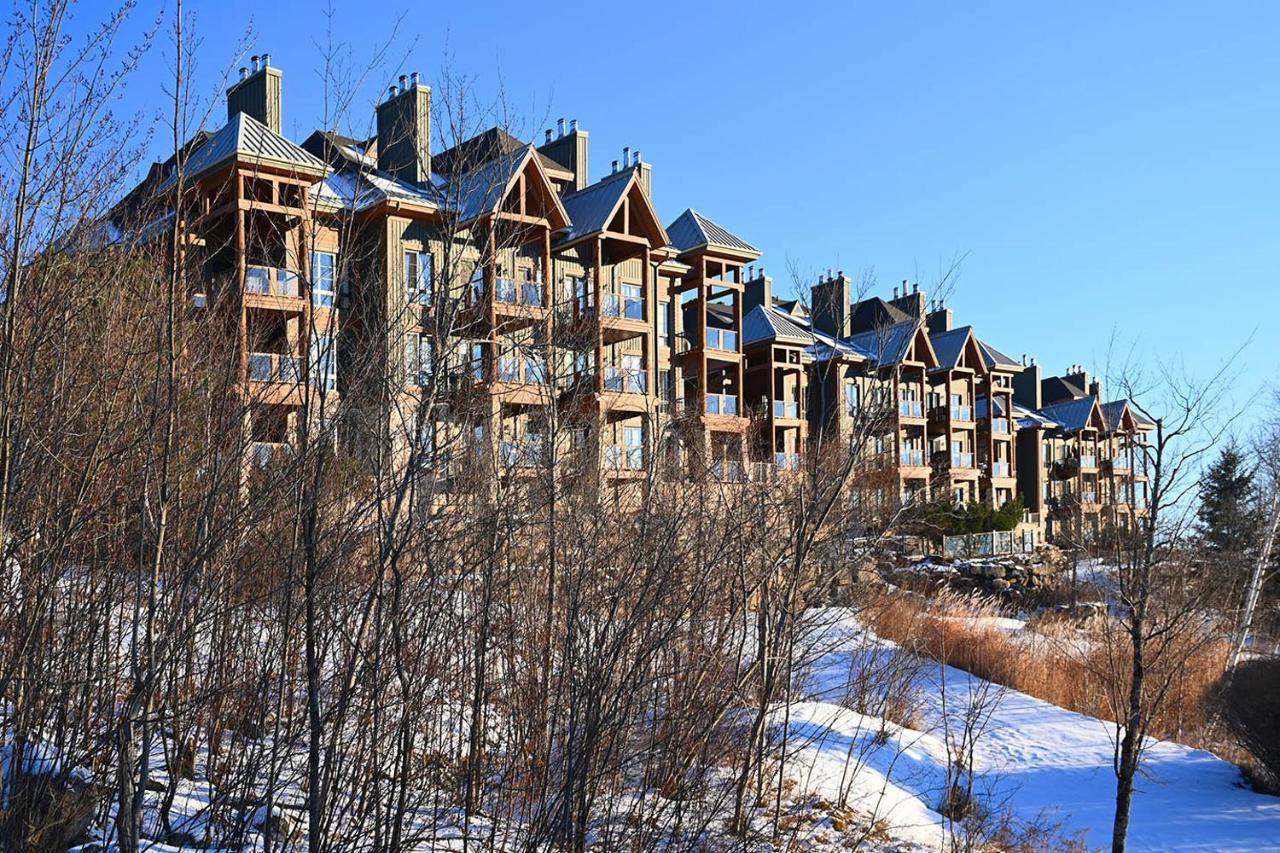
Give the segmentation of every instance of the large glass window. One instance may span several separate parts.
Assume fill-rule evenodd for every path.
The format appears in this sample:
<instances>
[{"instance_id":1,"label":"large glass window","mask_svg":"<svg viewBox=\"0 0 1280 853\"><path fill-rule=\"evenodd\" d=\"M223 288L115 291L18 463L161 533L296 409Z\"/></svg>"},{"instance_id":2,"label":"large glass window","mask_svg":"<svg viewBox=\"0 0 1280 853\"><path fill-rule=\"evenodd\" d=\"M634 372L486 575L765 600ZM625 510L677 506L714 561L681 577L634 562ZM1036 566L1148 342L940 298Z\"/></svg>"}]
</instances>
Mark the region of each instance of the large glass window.
<instances>
[{"instance_id":1,"label":"large glass window","mask_svg":"<svg viewBox=\"0 0 1280 853\"><path fill-rule=\"evenodd\" d=\"M430 303L433 272L433 257L430 252L406 251L404 255L404 268L407 303L412 304L425 304Z\"/></svg>"},{"instance_id":2,"label":"large glass window","mask_svg":"<svg viewBox=\"0 0 1280 853\"><path fill-rule=\"evenodd\" d=\"M310 354L310 370L311 380L314 386L325 391L336 390L337 366L336 342L332 332L317 332L312 335Z\"/></svg>"},{"instance_id":3,"label":"large glass window","mask_svg":"<svg viewBox=\"0 0 1280 853\"><path fill-rule=\"evenodd\" d=\"M311 270L311 295L314 306L332 308L335 304L336 274L336 257L334 253L328 252L313 251L310 256Z\"/></svg>"}]
</instances>

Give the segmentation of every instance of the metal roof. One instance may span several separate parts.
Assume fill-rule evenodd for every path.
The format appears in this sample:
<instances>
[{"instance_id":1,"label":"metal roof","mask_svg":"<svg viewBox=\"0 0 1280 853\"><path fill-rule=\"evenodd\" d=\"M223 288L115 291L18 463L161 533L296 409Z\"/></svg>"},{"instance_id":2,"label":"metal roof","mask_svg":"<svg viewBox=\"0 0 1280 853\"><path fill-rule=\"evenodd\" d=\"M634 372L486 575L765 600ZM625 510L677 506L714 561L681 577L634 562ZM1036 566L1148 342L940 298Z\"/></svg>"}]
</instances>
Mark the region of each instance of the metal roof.
<instances>
[{"instance_id":1,"label":"metal roof","mask_svg":"<svg viewBox=\"0 0 1280 853\"><path fill-rule=\"evenodd\" d=\"M930 332L929 337L939 361L938 368L943 369L954 368L958 366L963 355L965 345L972 331L972 327L965 325L943 332Z\"/></svg>"},{"instance_id":2,"label":"metal roof","mask_svg":"<svg viewBox=\"0 0 1280 853\"><path fill-rule=\"evenodd\" d=\"M1092 396L1087 396L1043 407L1040 414L1044 417L1054 421L1061 425L1063 429L1069 432L1074 432L1089 427L1090 419L1097 402L1096 398Z\"/></svg>"},{"instance_id":3,"label":"metal roof","mask_svg":"<svg viewBox=\"0 0 1280 853\"><path fill-rule=\"evenodd\" d=\"M563 237L562 241L572 240L605 230L631 184L635 173L634 168L614 173L579 191L563 197L563 203L572 225Z\"/></svg>"},{"instance_id":4,"label":"metal roof","mask_svg":"<svg viewBox=\"0 0 1280 853\"><path fill-rule=\"evenodd\" d=\"M757 305L743 318L743 343L748 344L766 340L780 340L808 344L813 343L815 339L811 330L798 322L788 313L775 307L766 308L762 305Z\"/></svg>"},{"instance_id":5,"label":"metal roof","mask_svg":"<svg viewBox=\"0 0 1280 853\"><path fill-rule=\"evenodd\" d=\"M706 247L726 249L734 252L751 254L757 257L761 254L758 249L715 223L691 208L687 209L666 229L672 244L683 253L699 248Z\"/></svg>"},{"instance_id":6,"label":"metal roof","mask_svg":"<svg viewBox=\"0 0 1280 853\"><path fill-rule=\"evenodd\" d=\"M299 146L273 131L257 120L243 112L239 112L192 153L186 161L185 178L194 178L211 171L229 161L238 159L319 173L324 173L327 168L325 163ZM157 191L162 192L176 184L176 169L162 183Z\"/></svg>"},{"instance_id":7,"label":"metal roof","mask_svg":"<svg viewBox=\"0 0 1280 853\"><path fill-rule=\"evenodd\" d=\"M1013 359L994 347L979 339L978 343L984 359L989 367L994 368L1009 368L1021 371L1023 367L1022 363Z\"/></svg>"},{"instance_id":8,"label":"metal roof","mask_svg":"<svg viewBox=\"0 0 1280 853\"><path fill-rule=\"evenodd\" d=\"M879 366L887 366L896 364L904 360L908 354L918 326L914 320L860 333L851 337L847 342L857 349L864 352Z\"/></svg>"}]
</instances>

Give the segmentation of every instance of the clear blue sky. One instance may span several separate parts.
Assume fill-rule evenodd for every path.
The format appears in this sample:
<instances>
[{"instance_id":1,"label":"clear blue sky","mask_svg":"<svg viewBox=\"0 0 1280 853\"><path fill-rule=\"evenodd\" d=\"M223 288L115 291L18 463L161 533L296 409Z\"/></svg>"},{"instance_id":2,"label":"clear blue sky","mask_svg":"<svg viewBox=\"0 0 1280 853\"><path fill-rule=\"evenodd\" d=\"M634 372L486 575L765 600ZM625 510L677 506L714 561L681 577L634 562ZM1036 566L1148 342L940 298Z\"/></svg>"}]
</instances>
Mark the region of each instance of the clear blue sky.
<instances>
[{"instance_id":1,"label":"clear blue sky","mask_svg":"<svg viewBox=\"0 0 1280 853\"><path fill-rule=\"evenodd\" d=\"M390 35L397 8L404 16L391 63L370 78L358 103L367 112L394 75L416 69L434 86L448 41L456 67L489 93L502 83L533 137L557 116L576 117L591 134L593 178L603 173L624 144L640 148L654 167L654 198L665 222L690 205L764 249L764 262L785 292L788 261L804 270L875 271L883 295L905 277L927 284L957 255L967 256L950 307L1012 356L1031 353L1051 372L1078 362L1101 370L1114 331L1146 358L1180 356L1205 373L1251 336L1236 396L1244 400L1280 369L1279 173L1276 156L1280 129L1280 3L770 3L614 2L571 4L336 2L335 29L358 63ZM315 44L324 40L325 21L310 2L187 2L199 18L202 91L210 92L247 26L254 29L253 52L268 50L284 74L284 131L299 141L319 123L321 90ZM127 97L129 110L159 100L168 47L161 43ZM141 0L135 30L162 7Z\"/></svg>"}]
</instances>

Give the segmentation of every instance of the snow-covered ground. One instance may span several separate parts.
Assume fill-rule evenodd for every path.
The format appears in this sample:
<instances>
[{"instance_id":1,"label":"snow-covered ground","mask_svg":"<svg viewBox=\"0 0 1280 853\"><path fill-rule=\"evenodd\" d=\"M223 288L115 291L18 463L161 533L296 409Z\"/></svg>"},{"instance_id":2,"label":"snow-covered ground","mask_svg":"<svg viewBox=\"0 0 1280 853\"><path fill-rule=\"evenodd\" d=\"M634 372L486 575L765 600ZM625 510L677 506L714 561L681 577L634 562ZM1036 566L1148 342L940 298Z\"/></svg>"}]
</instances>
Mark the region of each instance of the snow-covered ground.
<instances>
[{"instance_id":1,"label":"snow-covered ground","mask_svg":"<svg viewBox=\"0 0 1280 853\"><path fill-rule=\"evenodd\" d=\"M849 672L858 670L866 656L899 654L893 645L865 633L851 612L832 609L811 614L821 625L815 638L825 650L803 684L804 701L790 709L790 733L802 742L789 773L819 797L837 798L850 754L862 757L849 803L886 819L894 836L932 847L943 843L947 826L937 810L947 786L948 753L942 720L949 720L953 736L968 705L978 704L984 709L973 716L982 732L975 738L975 788L994 810L1004 809L1021 821L1060 824L1063 837L1082 835L1088 849L1109 847L1115 782L1112 766L1114 728L1110 724L1066 710L1018 692L994 686L954 668L928 663L914 676L919 690L919 730L894 727L877 739L881 723L848 709ZM1151 742L1135 795L1129 842L1131 850L1246 851L1280 850L1280 798L1258 794L1245 787L1237 767L1207 752L1168 742Z\"/></svg>"}]
</instances>

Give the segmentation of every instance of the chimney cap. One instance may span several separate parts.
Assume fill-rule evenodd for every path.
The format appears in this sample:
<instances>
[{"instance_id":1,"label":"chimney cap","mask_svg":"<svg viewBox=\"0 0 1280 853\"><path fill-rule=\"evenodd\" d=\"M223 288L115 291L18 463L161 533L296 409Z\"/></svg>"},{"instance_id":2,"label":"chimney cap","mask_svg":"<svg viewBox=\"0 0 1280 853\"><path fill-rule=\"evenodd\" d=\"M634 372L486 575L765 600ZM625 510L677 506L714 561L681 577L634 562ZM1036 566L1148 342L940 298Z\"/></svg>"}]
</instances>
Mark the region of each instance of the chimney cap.
<instances>
[{"instance_id":1,"label":"chimney cap","mask_svg":"<svg viewBox=\"0 0 1280 853\"><path fill-rule=\"evenodd\" d=\"M569 132L574 133L578 132L578 119L574 118L569 121Z\"/></svg>"},{"instance_id":2,"label":"chimney cap","mask_svg":"<svg viewBox=\"0 0 1280 853\"><path fill-rule=\"evenodd\" d=\"M617 173L619 165L619 161L615 159L612 163L611 173Z\"/></svg>"},{"instance_id":3,"label":"chimney cap","mask_svg":"<svg viewBox=\"0 0 1280 853\"><path fill-rule=\"evenodd\" d=\"M263 53L261 56L261 66L264 71L269 67L270 63L270 53Z\"/></svg>"}]
</instances>

